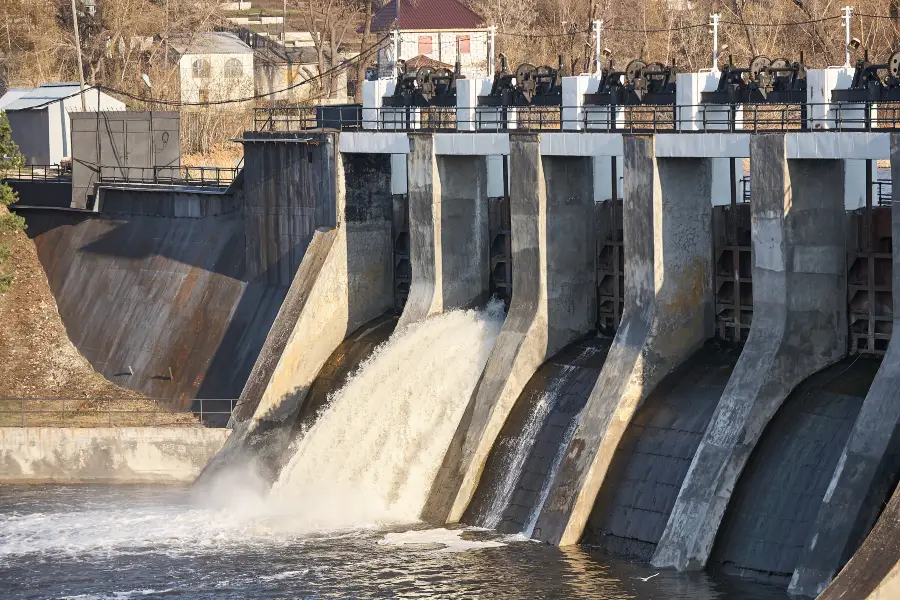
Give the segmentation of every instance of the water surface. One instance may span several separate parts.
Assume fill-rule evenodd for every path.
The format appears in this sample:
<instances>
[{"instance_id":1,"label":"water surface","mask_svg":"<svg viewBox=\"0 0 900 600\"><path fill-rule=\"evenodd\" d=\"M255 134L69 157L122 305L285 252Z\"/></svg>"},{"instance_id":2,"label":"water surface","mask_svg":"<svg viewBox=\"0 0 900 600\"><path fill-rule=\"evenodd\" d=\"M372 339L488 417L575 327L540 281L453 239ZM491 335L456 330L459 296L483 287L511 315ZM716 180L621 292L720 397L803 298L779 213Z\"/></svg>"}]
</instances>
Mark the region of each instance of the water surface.
<instances>
[{"instance_id":1,"label":"water surface","mask_svg":"<svg viewBox=\"0 0 900 600\"><path fill-rule=\"evenodd\" d=\"M234 505L216 505L216 498L198 498L187 489L165 487L105 486L0 486L0 594L4 599L37 598L98 599L140 598L181 599L313 598L535 598L685 600L737 599L750 600L785 599L785 594L777 588L741 580L665 571L645 582L638 579L658 572L649 566L612 560L577 549L562 549L482 530L433 530L421 525L390 528L366 527L326 532L305 531L303 515L275 512L246 498Z\"/></svg>"}]
</instances>

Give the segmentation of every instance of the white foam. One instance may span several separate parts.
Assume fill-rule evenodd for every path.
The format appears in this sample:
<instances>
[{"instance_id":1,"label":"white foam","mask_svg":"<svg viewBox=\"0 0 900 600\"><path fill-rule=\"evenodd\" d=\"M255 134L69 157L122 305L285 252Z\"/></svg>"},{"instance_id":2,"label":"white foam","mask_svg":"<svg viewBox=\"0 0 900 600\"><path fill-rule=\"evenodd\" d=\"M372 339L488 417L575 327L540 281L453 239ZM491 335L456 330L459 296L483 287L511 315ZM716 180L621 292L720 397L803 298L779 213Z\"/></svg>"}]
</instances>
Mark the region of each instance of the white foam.
<instances>
[{"instance_id":1,"label":"white foam","mask_svg":"<svg viewBox=\"0 0 900 600\"><path fill-rule=\"evenodd\" d=\"M462 539L462 534L470 529L457 529L453 530L441 528L420 530L386 534L383 539L378 542L379 545L398 546L423 545L439 545L443 547L432 551L439 553L448 553L462 552L477 549L503 547L505 543L494 540L470 540Z\"/></svg>"},{"instance_id":2,"label":"white foam","mask_svg":"<svg viewBox=\"0 0 900 600\"><path fill-rule=\"evenodd\" d=\"M282 505L298 516L298 522L312 530L417 522L447 449L502 325L502 306L498 301L483 311L456 311L432 317L396 333L372 354L334 397L310 430L296 443L296 450L271 493L269 502Z\"/></svg>"}]
</instances>

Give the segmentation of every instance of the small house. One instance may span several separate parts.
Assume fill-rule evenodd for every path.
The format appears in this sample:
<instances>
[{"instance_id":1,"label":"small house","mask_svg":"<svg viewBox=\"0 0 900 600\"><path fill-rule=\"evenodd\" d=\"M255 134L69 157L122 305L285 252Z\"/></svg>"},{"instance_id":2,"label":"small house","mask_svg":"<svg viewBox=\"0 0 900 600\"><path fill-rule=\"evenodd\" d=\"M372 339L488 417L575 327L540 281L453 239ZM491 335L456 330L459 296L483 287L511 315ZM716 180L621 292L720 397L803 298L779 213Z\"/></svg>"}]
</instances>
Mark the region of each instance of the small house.
<instances>
[{"instance_id":1,"label":"small house","mask_svg":"<svg viewBox=\"0 0 900 600\"><path fill-rule=\"evenodd\" d=\"M249 98L254 95L254 51L236 35L228 32L205 32L170 40L169 44L179 64L180 100L185 103L197 103L231 101ZM242 109L247 107L242 101L231 104L221 104L222 108L232 107Z\"/></svg>"},{"instance_id":2,"label":"small house","mask_svg":"<svg viewBox=\"0 0 900 600\"><path fill-rule=\"evenodd\" d=\"M59 165L64 158L71 158L72 153L70 112L93 111L125 111L124 103L96 89L87 89L84 93L84 106L79 83L48 83L34 89L10 89L0 99L0 110L7 114L13 138L29 165Z\"/></svg>"},{"instance_id":3,"label":"small house","mask_svg":"<svg viewBox=\"0 0 900 600\"><path fill-rule=\"evenodd\" d=\"M483 78L489 75L489 31L484 25L484 19L461 2L454 0L430 0L426 2L411 0L391 0L373 16L371 31L382 37L394 29L396 22L400 38L399 60L408 61L415 58L417 63L424 63L423 58L454 66L459 55L463 75L469 78ZM393 62L394 46L387 42L378 54L379 72L390 76L390 66Z\"/></svg>"}]
</instances>

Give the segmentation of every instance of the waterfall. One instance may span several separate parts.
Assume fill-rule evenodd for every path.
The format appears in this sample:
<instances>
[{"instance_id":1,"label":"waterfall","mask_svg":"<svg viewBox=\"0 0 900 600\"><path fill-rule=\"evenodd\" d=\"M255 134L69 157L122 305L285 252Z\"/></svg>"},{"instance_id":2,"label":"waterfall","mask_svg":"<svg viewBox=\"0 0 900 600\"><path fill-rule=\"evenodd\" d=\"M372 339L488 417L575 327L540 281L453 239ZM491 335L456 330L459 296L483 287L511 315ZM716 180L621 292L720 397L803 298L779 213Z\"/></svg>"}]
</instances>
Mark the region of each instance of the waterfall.
<instances>
[{"instance_id":1,"label":"waterfall","mask_svg":"<svg viewBox=\"0 0 900 600\"><path fill-rule=\"evenodd\" d=\"M484 311L458 310L433 317L395 332L386 343L378 347L332 398L312 427L298 440L295 451L272 490L268 502L294 514L311 530L333 529L418 521L435 477L504 321L501 302L491 302Z\"/></svg>"}]
</instances>

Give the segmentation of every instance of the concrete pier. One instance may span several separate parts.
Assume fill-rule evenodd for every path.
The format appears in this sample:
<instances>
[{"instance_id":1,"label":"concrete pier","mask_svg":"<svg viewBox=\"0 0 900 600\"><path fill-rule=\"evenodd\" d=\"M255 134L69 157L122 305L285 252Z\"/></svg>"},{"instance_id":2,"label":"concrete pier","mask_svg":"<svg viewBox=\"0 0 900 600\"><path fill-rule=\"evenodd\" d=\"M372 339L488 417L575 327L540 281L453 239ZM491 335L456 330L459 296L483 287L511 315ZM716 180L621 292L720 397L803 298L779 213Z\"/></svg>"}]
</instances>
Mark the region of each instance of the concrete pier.
<instances>
[{"instance_id":1,"label":"concrete pier","mask_svg":"<svg viewBox=\"0 0 900 600\"><path fill-rule=\"evenodd\" d=\"M550 495L535 528L535 538L562 545L578 543L617 446L637 408L663 378L713 335L711 176L709 159L656 159L653 136L626 136L624 140L624 197L625 307L622 321L602 371L584 411Z\"/></svg>"},{"instance_id":2,"label":"concrete pier","mask_svg":"<svg viewBox=\"0 0 900 600\"><path fill-rule=\"evenodd\" d=\"M390 173L387 155L339 154L335 156L335 184L336 227L318 229L304 256L290 289L249 378L233 415L234 431L222 451L198 479L202 480L226 465L230 467L245 460L252 460L264 476L271 478L276 475L292 429L312 383L327 360L348 334L392 307L392 262Z\"/></svg>"},{"instance_id":3,"label":"concrete pier","mask_svg":"<svg viewBox=\"0 0 900 600\"><path fill-rule=\"evenodd\" d=\"M790 392L807 377L844 357L847 345L846 304L846 271L842 164L834 160L787 160L784 135L757 135L750 139L752 192L753 297L754 317L749 337L694 459L652 561L655 566L697 570L705 566L728 502L743 468L762 431Z\"/></svg>"},{"instance_id":4,"label":"concrete pier","mask_svg":"<svg viewBox=\"0 0 900 600\"><path fill-rule=\"evenodd\" d=\"M815 596L823 590L855 549L878 515L880 508L896 479L898 469L897 426L900 421L900 343L892 340L867 395L831 481L805 548L788 589L792 595ZM900 135L891 134L891 165L892 179L900 187ZM893 248L893 288L900 291L900 248ZM893 299L893 331L900 331L900 295L895 292ZM892 206L893 239L900 239L900 209L895 202Z\"/></svg>"},{"instance_id":5,"label":"concrete pier","mask_svg":"<svg viewBox=\"0 0 900 600\"><path fill-rule=\"evenodd\" d=\"M410 153L408 157L408 184L410 251L412 278L409 296L398 326L402 327L450 309L471 306L487 300L490 273L488 229L487 169L485 156L436 156L434 152L434 136L430 134L410 134Z\"/></svg>"},{"instance_id":6,"label":"concrete pier","mask_svg":"<svg viewBox=\"0 0 900 600\"><path fill-rule=\"evenodd\" d=\"M539 135L510 135L512 258L515 269L512 299L507 318L446 455L423 513L423 519L438 523L459 521L474 493L489 453L512 407L531 377L542 363L569 343L591 330L596 318L596 254L593 219L592 160L588 157L541 157Z\"/></svg>"}]
</instances>

